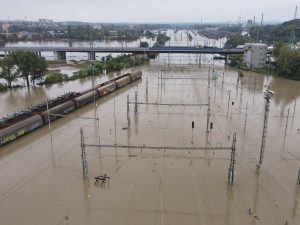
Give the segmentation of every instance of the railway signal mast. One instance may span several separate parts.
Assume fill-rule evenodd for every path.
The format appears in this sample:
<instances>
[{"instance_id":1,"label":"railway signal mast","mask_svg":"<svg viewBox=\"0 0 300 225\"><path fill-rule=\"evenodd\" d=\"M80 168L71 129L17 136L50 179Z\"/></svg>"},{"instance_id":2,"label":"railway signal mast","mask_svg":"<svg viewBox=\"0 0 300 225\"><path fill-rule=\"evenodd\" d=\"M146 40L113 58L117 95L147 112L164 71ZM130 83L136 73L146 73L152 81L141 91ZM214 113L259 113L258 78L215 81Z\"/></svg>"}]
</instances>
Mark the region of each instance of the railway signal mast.
<instances>
[{"instance_id":1,"label":"railway signal mast","mask_svg":"<svg viewBox=\"0 0 300 225\"><path fill-rule=\"evenodd\" d=\"M267 134L267 128L268 118L269 112L270 102L273 96L274 92L270 90L270 86L268 84L267 90L264 91L265 104L264 119L263 130L261 146L260 152L260 156L259 163L257 166L257 170L256 171L258 175L260 172L261 166L263 161L265 146Z\"/></svg>"}]
</instances>

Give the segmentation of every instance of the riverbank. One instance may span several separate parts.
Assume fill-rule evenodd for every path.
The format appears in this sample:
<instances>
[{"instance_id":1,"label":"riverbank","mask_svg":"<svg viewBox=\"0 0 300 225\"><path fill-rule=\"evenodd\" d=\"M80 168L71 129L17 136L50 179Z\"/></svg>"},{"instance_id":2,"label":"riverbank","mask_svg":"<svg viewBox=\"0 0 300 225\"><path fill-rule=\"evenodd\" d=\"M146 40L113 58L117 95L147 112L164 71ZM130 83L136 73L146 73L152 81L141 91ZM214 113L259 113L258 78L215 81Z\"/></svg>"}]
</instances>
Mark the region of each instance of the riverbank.
<instances>
[{"instance_id":1,"label":"riverbank","mask_svg":"<svg viewBox=\"0 0 300 225\"><path fill-rule=\"evenodd\" d=\"M47 71L43 79L37 85L55 84L67 81L73 81L79 79L84 79L88 77L94 76L98 76L113 72L117 72L125 69L144 64L144 63L149 61L147 55L138 56L132 55L128 55L124 54L119 56L113 57L110 54L100 60L102 61L97 60L93 61L82 60L78 61L73 60L71 61L47 61L48 65ZM22 85L22 78L19 78L11 88L8 87L4 80L1 82L0 80L0 91L6 91L9 89L23 88L26 85Z\"/></svg>"},{"instance_id":2,"label":"riverbank","mask_svg":"<svg viewBox=\"0 0 300 225\"><path fill-rule=\"evenodd\" d=\"M83 60L77 61L73 60L65 61L59 61L47 60L48 66L48 68L54 68L65 67L69 67L82 68L86 66L87 62L87 60Z\"/></svg>"},{"instance_id":3,"label":"riverbank","mask_svg":"<svg viewBox=\"0 0 300 225\"><path fill-rule=\"evenodd\" d=\"M300 81L300 77L297 76L297 74L294 76L286 76L279 74L277 70L273 69L266 68L254 69L251 70L251 69L245 67L235 66L234 66L230 68L235 68L242 71L247 71L252 72L263 75L271 75L279 77L284 79L296 81Z\"/></svg>"},{"instance_id":4,"label":"riverbank","mask_svg":"<svg viewBox=\"0 0 300 225\"><path fill-rule=\"evenodd\" d=\"M43 82L40 82L39 85L49 84L53 84L62 82L67 81L71 81L79 79L84 79L91 76L97 76L102 75L108 73L120 71L129 68L143 64L149 60L146 58L129 55L123 55L115 57L109 55L101 61L85 61L81 64L76 65L72 65L77 68L81 68L78 72L74 72L72 76L68 76L67 74L60 73L59 71L55 70L47 74ZM56 67L51 67L54 68Z\"/></svg>"}]
</instances>

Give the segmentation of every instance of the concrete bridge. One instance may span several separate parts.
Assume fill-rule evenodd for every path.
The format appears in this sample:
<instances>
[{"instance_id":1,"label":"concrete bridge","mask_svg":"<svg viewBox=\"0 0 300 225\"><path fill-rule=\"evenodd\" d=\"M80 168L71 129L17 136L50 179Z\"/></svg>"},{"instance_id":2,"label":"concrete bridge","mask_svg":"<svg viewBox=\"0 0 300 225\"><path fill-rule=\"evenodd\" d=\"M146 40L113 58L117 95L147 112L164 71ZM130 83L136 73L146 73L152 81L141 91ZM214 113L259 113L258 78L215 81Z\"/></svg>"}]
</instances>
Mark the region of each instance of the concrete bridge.
<instances>
[{"instance_id":1,"label":"concrete bridge","mask_svg":"<svg viewBox=\"0 0 300 225\"><path fill-rule=\"evenodd\" d=\"M89 54L89 59L94 60L96 53L129 53L136 54L157 53L161 53L184 54L222 54L227 58L228 55L235 54L244 54L244 49L228 49L212 47L206 47L202 48L181 46L159 47L144 48L138 47L125 47L120 47L62 47L0 47L0 51L4 52L5 56L15 51L20 50L24 50L33 51L40 55L41 55L41 52L54 52L54 60L66 60L66 52L85 52Z\"/></svg>"}]
</instances>

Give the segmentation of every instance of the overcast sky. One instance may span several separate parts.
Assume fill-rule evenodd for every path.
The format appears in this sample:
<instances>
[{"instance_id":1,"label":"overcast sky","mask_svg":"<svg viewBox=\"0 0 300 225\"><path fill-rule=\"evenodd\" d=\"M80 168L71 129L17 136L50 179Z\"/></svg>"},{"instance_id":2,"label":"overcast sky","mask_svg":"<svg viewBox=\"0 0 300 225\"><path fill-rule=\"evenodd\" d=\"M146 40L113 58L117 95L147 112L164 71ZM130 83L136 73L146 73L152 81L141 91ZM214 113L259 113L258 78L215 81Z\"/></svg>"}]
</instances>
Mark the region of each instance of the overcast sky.
<instances>
[{"instance_id":1,"label":"overcast sky","mask_svg":"<svg viewBox=\"0 0 300 225\"><path fill-rule=\"evenodd\" d=\"M264 22L276 21L280 22L289 20L294 17L295 8L298 3L300 7L300 1L294 0L193 0L0 0L0 20L12 20L19 19L36 20L40 18L52 19L56 21L75 21L98 22L129 22L133 23L154 22L190 22L201 23L201 17L203 22L237 22L240 16L242 21L256 17L257 21L260 21L262 12L264 15Z\"/></svg>"}]
</instances>

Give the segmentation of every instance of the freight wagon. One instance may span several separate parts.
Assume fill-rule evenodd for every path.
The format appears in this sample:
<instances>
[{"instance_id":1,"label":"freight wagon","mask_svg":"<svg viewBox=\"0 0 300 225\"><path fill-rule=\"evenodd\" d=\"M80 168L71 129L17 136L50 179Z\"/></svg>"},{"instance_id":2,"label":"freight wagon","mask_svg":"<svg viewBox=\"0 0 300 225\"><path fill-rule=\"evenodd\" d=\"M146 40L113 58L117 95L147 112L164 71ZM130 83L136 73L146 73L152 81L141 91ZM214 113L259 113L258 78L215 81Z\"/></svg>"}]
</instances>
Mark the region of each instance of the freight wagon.
<instances>
[{"instance_id":1,"label":"freight wagon","mask_svg":"<svg viewBox=\"0 0 300 225\"><path fill-rule=\"evenodd\" d=\"M81 107L93 101L99 97L98 91L94 90L92 91L87 93L81 96L74 99L74 100L76 107L77 108Z\"/></svg>"},{"instance_id":2,"label":"freight wagon","mask_svg":"<svg viewBox=\"0 0 300 225\"><path fill-rule=\"evenodd\" d=\"M73 101L68 101L64 103L53 108L49 109L49 114L50 122L54 120L55 120L61 116L52 114L60 114L64 115L68 114L73 111L75 110L75 105ZM42 116L45 124L47 124L49 122L48 115L48 111L45 111L41 113Z\"/></svg>"},{"instance_id":3,"label":"freight wagon","mask_svg":"<svg viewBox=\"0 0 300 225\"><path fill-rule=\"evenodd\" d=\"M103 96L115 90L117 87L115 82L108 84L97 89L99 93L100 96Z\"/></svg>"},{"instance_id":4,"label":"freight wagon","mask_svg":"<svg viewBox=\"0 0 300 225\"><path fill-rule=\"evenodd\" d=\"M30 112L26 118L19 121L15 121L12 125L0 125L0 146L12 141L19 137L36 129L48 123L50 117L50 121L54 121L61 116L54 114L60 114L64 115L68 114L76 109L81 107L91 102L92 102L100 97L110 93L119 88L133 81L138 79L142 77L142 73L143 72L139 71L134 73L128 73L98 85L96 89L91 88L77 93L73 98L59 104L49 109L49 116L47 110L43 111L38 111L35 113Z\"/></svg>"},{"instance_id":5,"label":"freight wagon","mask_svg":"<svg viewBox=\"0 0 300 225\"><path fill-rule=\"evenodd\" d=\"M31 117L19 122L20 123L13 124L13 125L0 130L0 145L3 145L14 140L19 137L36 129L42 126L43 126L43 121L41 116L40 115L36 115Z\"/></svg>"}]
</instances>

